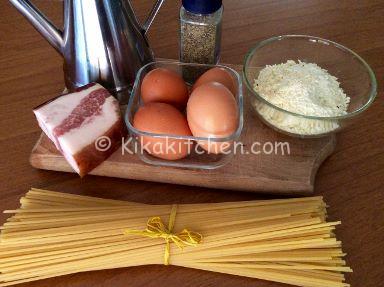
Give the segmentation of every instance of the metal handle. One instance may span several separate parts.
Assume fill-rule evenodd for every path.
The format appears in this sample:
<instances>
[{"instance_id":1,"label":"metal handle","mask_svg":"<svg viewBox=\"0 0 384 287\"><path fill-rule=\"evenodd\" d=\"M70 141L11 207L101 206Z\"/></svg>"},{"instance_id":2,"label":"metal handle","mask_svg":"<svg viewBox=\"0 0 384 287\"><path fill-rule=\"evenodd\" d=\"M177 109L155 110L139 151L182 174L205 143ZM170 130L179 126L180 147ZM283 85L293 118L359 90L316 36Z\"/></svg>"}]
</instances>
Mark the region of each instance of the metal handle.
<instances>
[{"instance_id":1,"label":"metal handle","mask_svg":"<svg viewBox=\"0 0 384 287\"><path fill-rule=\"evenodd\" d=\"M44 36L47 41L60 53L62 53L63 42L62 31L59 29L46 18L30 1L26 0L9 0L12 5L29 21L40 34Z\"/></svg>"},{"instance_id":2,"label":"metal handle","mask_svg":"<svg viewBox=\"0 0 384 287\"><path fill-rule=\"evenodd\" d=\"M157 0L149 14L145 22L142 26L143 30L145 35L148 31L151 25L159 10L165 0Z\"/></svg>"}]
</instances>

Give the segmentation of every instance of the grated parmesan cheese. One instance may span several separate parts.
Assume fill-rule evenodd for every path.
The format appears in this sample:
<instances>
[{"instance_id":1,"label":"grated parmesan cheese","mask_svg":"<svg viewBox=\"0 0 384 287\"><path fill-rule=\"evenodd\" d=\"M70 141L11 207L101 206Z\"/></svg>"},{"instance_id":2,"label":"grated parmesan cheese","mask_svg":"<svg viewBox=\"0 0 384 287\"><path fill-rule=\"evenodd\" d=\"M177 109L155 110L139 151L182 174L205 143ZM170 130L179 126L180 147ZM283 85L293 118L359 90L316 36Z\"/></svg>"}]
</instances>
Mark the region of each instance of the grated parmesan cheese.
<instances>
[{"instance_id":1,"label":"grated parmesan cheese","mask_svg":"<svg viewBox=\"0 0 384 287\"><path fill-rule=\"evenodd\" d=\"M285 63L274 65L269 65L260 71L258 78L254 81L254 90L261 96L274 105L291 112L309 116L329 117L345 115L347 110L350 99L346 95L342 89L336 77L332 76L324 69L315 64L298 61L289 60ZM339 126L336 120L321 120L301 118L277 110L265 104L257 103L256 108L262 117L271 124L285 131L306 135L312 135L325 133L337 129Z\"/></svg>"}]
</instances>

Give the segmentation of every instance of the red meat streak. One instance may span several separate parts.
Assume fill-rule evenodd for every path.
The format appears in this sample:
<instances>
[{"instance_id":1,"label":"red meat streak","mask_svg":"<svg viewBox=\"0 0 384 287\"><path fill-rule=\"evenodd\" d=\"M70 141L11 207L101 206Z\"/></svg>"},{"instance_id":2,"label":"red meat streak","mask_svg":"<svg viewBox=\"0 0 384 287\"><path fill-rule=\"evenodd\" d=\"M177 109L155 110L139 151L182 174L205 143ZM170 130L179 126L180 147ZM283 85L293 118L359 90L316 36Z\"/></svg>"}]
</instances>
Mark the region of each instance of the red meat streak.
<instances>
[{"instance_id":1,"label":"red meat streak","mask_svg":"<svg viewBox=\"0 0 384 287\"><path fill-rule=\"evenodd\" d=\"M55 137L59 137L73 129L79 128L85 120L98 115L101 113L102 106L107 98L111 96L107 90L103 89L99 89L92 92L80 101L80 102L72 111L58 126L54 128L53 133Z\"/></svg>"}]
</instances>

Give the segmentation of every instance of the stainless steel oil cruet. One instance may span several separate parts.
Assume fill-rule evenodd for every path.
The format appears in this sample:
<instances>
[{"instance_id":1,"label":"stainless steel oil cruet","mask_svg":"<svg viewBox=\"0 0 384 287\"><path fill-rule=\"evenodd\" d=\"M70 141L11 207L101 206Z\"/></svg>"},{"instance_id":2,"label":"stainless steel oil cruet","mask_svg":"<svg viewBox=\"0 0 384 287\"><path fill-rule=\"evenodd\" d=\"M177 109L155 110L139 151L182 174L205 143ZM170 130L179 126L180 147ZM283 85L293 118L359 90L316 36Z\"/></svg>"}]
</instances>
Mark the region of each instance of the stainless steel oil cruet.
<instances>
[{"instance_id":1,"label":"stainless steel oil cruet","mask_svg":"<svg viewBox=\"0 0 384 287\"><path fill-rule=\"evenodd\" d=\"M146 38L146 33L162 4L164 0L157 0L144 24L139 24L129 0L64 0L64 26L62 30L55 27L29 0L9 0L64 58L64 75L67 88L71 90L91 82L98 82L115 94L121 102L126 101L135 79L136 73L144 64L153 61L154 57Z\"/></svg>"}]
</instances>

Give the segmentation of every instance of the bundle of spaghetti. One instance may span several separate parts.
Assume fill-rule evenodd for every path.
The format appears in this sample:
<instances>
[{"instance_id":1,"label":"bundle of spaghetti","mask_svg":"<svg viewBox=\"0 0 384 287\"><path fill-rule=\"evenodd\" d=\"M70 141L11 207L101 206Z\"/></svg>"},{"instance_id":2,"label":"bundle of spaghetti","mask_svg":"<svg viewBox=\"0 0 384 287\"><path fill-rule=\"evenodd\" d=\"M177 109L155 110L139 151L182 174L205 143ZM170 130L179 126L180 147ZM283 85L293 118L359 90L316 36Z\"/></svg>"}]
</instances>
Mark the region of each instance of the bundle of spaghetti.
<instances>
[{"instance_id":1,"label":"bundle of spaghetti","mask_svg":"<svg viewBox=\"0 0 384 287\"><path fill-rule=\"evenodd\" d=\"M204 236L198 245L181 248L171 242L169 246L169 264L266 280L306 287L338 287L349 286L345 281L344 272L352 272L343 259L345 255L341 249L341 242L336 239L334 234L335 226L341 222L326 222L326 205L321 197L308 197L306 198L195 204L178 204L172 232L177 233L186 228ZM151 205L54 192L32 188L20 201L20 209L4 211L13 215L1 226L0 245L0 286L8 286L58 276L80 272L152 264L164 264L165 238L151 238L138 233L129 234L128 230L145 230L149 218L158 217L167 225L173 205Z\"/></svg>"}]
</instances>

